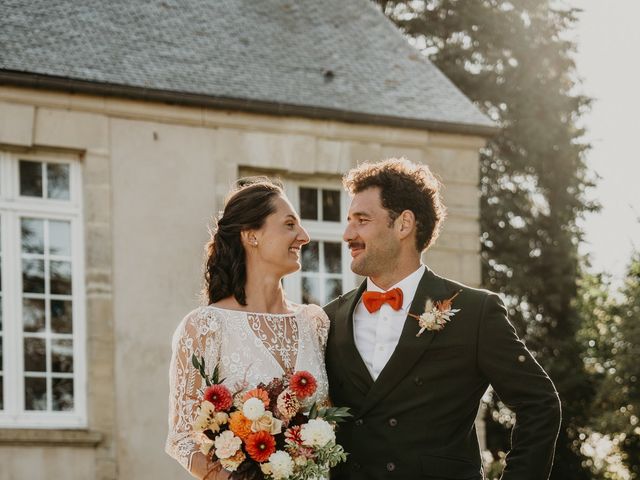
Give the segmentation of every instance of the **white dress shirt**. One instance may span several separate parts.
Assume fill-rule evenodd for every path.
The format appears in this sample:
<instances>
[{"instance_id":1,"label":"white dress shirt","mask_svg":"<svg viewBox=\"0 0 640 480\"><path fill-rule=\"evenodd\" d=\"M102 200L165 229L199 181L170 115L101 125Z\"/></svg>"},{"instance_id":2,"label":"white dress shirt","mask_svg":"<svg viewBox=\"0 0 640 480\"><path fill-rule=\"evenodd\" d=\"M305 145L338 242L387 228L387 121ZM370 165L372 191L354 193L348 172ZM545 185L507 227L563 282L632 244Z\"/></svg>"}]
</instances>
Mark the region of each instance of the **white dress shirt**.
<instances>
[{"instance_id":1,"label":"white dress shirt","mask_svg":"<svg viewBox=\"0 0 640 480\"><path fill-rule=\"evenodd\" d=\"M425 271L425 266L421 265L417 270L390 288L401 288L403 292L403 303L401 308L396 311L388 303L384 303L378 312L369 313L361 299L354 311L354 338L355 344L368 370L375 381L391 356L397 345L408 313L418 285ZM373 283L370 278L367 278L367 291L386 292Z\"/></svg>"}]
</instances>

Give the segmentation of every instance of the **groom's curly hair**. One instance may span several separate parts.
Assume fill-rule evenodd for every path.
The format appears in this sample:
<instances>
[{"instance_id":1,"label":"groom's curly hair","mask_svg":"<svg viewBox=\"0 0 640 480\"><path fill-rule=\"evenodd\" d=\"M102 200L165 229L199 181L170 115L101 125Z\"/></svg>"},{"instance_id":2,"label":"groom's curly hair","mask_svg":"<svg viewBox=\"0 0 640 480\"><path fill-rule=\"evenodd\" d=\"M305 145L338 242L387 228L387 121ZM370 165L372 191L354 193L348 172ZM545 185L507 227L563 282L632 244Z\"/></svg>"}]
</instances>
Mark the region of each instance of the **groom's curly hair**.
<instances>
[{"instance_id":1,"label":"groom's curly hair","mask_svg":"<svg viewBox=\"0 0 640 480\"><path fill-rule=\"evenodd\" d=\"M241 239L241 232L247 230L258 230L263 226L267 217L275 211L273 200L284 193L280 184L265 177L246 177L238 180L235 188L228 196L223 210L220 214L215 228L211 233L211 238L206 247L205 282L203 294L210 304L233 295L239 304L247 306L245 289L246 279L246 255Z\"/></svg>"},{"instance_id":2,"label":"groom's curly hair","mask_svg":"<svg viewBox=\"0 0 640 480\"><path fill-rule=\"evenodd\" d=\"M416 218L416 247L418 251L422 251L430 247L438 237L441 225L446 215L446 210L442 201L440 192L441 184L426 165L418 164L410 161L405 158L392 158L383 161L375 162L365 162L347 172L343 178L343 185L350 194L354 195L370 188L379 188L382 206L389 212L389 227L403 211L410 210Z\"/></svg>"}]
</instances>

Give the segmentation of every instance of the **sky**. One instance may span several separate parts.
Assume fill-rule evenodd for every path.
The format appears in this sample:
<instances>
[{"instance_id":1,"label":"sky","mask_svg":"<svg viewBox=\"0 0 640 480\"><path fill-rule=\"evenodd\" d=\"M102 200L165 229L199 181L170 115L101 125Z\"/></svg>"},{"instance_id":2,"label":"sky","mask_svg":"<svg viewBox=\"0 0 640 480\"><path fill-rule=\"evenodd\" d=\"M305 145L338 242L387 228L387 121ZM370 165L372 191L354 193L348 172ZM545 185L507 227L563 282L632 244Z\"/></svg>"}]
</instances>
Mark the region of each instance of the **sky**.
<instances>
[{"instance_id":1,"label":"sky","mask_svg":"<svg viewBox=\"0 0 640 480\"><path fill-rule=\"evenodd\" d=\"M568 0L569 5L583 9L574 35L578 48L576 56L577 72L582 81L581 92L595 99L592 109L583 120L588 131L586 139L594 146L587 154L587 165L599 178L597 187L590 194L602 204L602 211L588 215L581 224L586 232L585 242L581 247L581 252L590 254L593 270L611 273L615 287L620 285L633 248L640 250L640 32L637 25L640 18L640 0Z\"/></svg>"}]
</instances>

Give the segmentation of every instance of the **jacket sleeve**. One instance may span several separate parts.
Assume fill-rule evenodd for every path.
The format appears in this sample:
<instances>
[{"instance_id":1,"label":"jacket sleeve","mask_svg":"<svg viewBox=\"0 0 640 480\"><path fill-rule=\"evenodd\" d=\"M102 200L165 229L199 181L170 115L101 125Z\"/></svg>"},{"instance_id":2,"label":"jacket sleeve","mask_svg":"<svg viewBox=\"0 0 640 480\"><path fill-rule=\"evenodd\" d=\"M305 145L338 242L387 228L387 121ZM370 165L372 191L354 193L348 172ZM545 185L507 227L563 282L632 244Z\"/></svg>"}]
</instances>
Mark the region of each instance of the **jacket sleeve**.
<instances>
[{"instance_id":1,"label":"jacket sleeve","mask_svg":"<svg viewBox=\"0 0 640 480\"><path fill-rule=\"evenodd\" d=\"M518 337L514 327L507 318L507 311L500 297L495 294L488 294L484 300L478 335L478 365L503 403L516 414L516 422L512 431L512 447L507 456L507 463L501 480L545 480L549 478L554 456L555 445L561 423L561 406L557 392L551 380Z\"/></svg>"}]
</instances>

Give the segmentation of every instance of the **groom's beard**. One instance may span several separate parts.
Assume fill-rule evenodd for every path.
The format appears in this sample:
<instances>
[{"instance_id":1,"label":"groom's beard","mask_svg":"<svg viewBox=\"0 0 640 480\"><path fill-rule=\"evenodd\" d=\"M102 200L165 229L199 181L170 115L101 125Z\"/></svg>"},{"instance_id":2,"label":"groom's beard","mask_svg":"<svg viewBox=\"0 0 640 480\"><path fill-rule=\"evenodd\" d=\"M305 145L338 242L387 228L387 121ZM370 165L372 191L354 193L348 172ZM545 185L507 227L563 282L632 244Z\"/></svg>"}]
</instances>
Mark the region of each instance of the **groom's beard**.
<instances>
[{"instance_id":1,"label":"groom's beard","mask_svg":"<svg viewBox=\"0 0 640 480\"><path fill-rule=\"evenodd\" d=\"M394 269L397 262L397 258L399 254L399 248L395 245L389 243L377 242L371 242L367 245L361 242L348 242L349 250L353 248L362 248L363 250L354 258L352 258L351 269L355 274L366 277L374 277Z\"/></svg>"}]
</instances>

